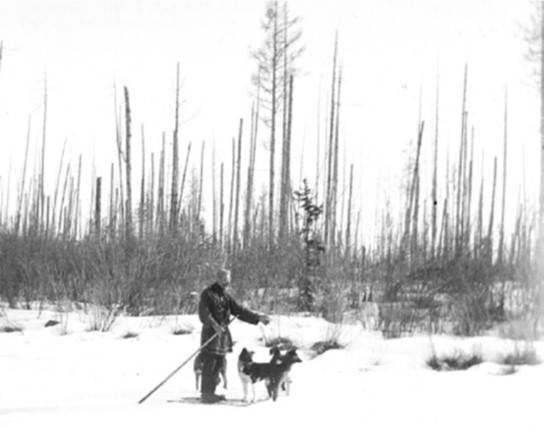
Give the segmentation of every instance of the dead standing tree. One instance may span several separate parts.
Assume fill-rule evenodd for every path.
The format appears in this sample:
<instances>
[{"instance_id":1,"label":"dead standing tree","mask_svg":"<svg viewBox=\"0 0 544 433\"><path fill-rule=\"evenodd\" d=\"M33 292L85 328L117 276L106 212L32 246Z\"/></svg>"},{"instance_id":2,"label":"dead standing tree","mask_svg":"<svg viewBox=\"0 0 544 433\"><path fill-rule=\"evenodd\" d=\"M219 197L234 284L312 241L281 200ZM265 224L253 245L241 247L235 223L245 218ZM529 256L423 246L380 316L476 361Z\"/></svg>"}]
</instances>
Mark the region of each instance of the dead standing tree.
<instances>
[{"instance_id":1,"label":"dead standing tree","mask_svg":"<svg viewBox=\"0 0 544 433\"><path fill-rule=\"evenodd\" d=\"M251 230L251 212L253 205L253 188L255 168L256 142L257 142L258 122L259 97L257 95L257 108L252 106L250 148L250 152L248 166L247 180L246 199L244 215L243 242L243 247L248 249Z\"/></svg>"},{"instance_id":2,"label":"dead standing tree","mask_svg":"<svg viewBox=\"0 0 544 433\"><path fill-rule=\"evenodd\" d=\"M243 119L240 119L239 123L238 146L237 150L236 167L235 191L234 216L233 234L232 243L232 251L234 257L236 254L239 242L238 233L238 224L239 218L240 200L241 178L241 155L242 143L243 123Z\"/></svg>"},{"instance_id":3,"label":"dead standing tree","mask_svg":"<svg viewBox=\"0 0 544 433\"><path fill-rule=\"evenodd\" d=\"M282 156L281 188L280 197L279 241L283 244L285 238L288 234L289 226L288 212L290 203L289 199L291 195L291 177L290 170L291 148L292 114L293 92L293 78L291 75L289 82L287 114L287 122L286 131L284 135L284 142Z\"/></svg>"},{"instance_id":4,"label":"dead standing tree","mask_svg":"<svg viewBox=\"0 0 544 433\"><path fill-rule=\"evenodd\" d=\"M332 167L334 128L334 121L335 117L334 113L335 107L335 98L336 92L335 88L336 84L337 42L337 36L336 34L333 59L333 69L332 73L330 115L329 120L330 124L328 132L329 134L326 155L326 169L325 192L325 205L324 228L325 245L329 246L329 234L330 230L329 223L331 219L331 201Z\"/></svg>"},{"instance_id":5,"label":"dead standing tree","mask_svg":"<svg viewBox=\"0 0 544 433\"><path fill-rule=\"evenodd\" d=\"M527 58L534 66L534 70L536 81L538 86L540 101L540 163L539 211L538 209L537 232L537 259L541 266L544 261L544 1L535 2L535 7L532 18L532 22L525 35L528 47ZM544 283L541 290L544 292ZM541 270L544 267L540 266Z\"/></svg>"},{"instance_id":6,"label":"dead standing tree","mask_svg":"<svg viewBox=\"0 0 544 433\"><path fill-rule=\"evenodd\" d=\"M179 149L178 142L179 120L179 64L178 62L176 72L176 85L175 108L175 121L173 133L172 156L172 175L171 192L170 215L170 231L177 231L178 215L178 196L179 162Z\"/></svg>"},{"instance_id":7,"label":"dead standing tree","mask_svg":"<svg viewBox=\"0 0 544 433\"><path fill-rule=\"evenodd\" d=\"M251 53L256 61L258 73L252 77L252 81L261 94L260 102L264 109L262 120L270 128L269 149L270 154L269 163L268 218L268 243L270 248L274 245L275 198L276 178L275 171L276 151L277 117L283 100L283 146L284 156L287 137L287 96L289 76L295 73L294 63L301 54L303 49L296 46L302 34L297 28L298 18L291 19L288 15L287 6L284 5L283 23L280 19L278 2L275 0L267 3L265 17L262 26L265 33L265 39L261 48ZM286 199L287 189L282 188L284 195L280 197L281 204ZM282 172L286 173L285 168L285 157L282 161ZM282 216L287 219L287 212Z\"/></svg>"},{"instance_id":8,"label":"dead standing tree","mask_svg":"<svg viewBox=\"0 0 544 433\"><path fill-rule=\"evenodd\" d=\"M291 175L290 171L292 124L293 86L293 78L296 72L295 61L300 57L305 48L300 44L302 33L298 25L300 21L299 17L290 18L286 1L283 5L282 40L282 53L283 69L282 73L283 95L282 152L280 203L279 228L279 238L282 244L290 228L289 214L291 193Z\"/></svg>"},{"instance_id":9,"label":"dead standing tree","mask_svg":"<svg viewBox=\"0 0 544 433\"><path fill-rule=\"evenodd\" d=\"M130 242L132 235L132 196L131 173L131 116L129 94L128 88L125 85L124 89L125 105L125 131L126 135L125 142L125 156L124 154L126 170L126 191L127 195L126 199L125 216L126 214L125 223L125 233L126 241Z\"/></svg>"},{"instance_id":10,"label":"dead standing tree","mask_svg":"<svg viewBox=\"0 0 544 433\"><path fill-rule=\"evenodd\" d=\"M438 208L437 187L437 178L438 156L438 147L439 125L439 76L437 72L436 92L435 107L435 129L433 153L433 166L432 189L432 202L431 241L431 259L435 259L435 251L437 235L437 212Z\"/></svg>"}]
</instances>

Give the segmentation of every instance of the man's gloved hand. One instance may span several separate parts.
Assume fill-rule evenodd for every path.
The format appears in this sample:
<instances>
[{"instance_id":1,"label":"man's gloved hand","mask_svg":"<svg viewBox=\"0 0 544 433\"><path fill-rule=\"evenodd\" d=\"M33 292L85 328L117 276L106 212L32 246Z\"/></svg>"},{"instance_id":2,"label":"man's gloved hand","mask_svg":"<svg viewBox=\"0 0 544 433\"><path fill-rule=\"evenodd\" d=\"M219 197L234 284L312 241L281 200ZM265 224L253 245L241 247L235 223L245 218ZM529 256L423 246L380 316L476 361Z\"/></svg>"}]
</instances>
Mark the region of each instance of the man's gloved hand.
<instances>
[{"instance_id":1,"label":"man's gloved hand","mask_svg":"<svg viewBox=\"0 0 544 433\"><path fill-rule=\"evenodd\" d=\"M225 328L219 325L215 320L211 319L210 321L211 325L216 333L219 334L223 333L225 330Z\"/></svg>"},{"instance_id":2,"label":"man's gloved hand","mask_svg":"<svg viewBox=\"0 0 544 433\"><path fill-rule=\"evenodd\" d=\"M265 324L263 325L268 325L270 322L270 318L266 315L259 315L259 322Z\"/></svg>"}]
</instances>

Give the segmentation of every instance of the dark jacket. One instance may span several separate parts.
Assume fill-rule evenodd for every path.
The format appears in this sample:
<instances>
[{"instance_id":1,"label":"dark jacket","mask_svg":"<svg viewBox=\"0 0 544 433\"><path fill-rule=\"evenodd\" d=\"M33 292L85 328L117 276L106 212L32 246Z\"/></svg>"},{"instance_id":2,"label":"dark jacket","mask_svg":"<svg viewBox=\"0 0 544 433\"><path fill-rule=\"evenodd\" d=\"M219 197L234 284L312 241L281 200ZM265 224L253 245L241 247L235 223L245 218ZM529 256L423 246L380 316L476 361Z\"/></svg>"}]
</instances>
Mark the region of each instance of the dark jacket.
<instances>
[{"instance_id":1,"label":"dark jacket","mask_svg":"<svg viewBox=\"0 0 544 433\"><path fill-rule=\"evenodd\" d=\"M204 352L222 355L232 351L232 338L228 326L232 314L241 320L253 324L257 324L260 316L239 305L218 283L215 283L203 291L200 297L199 308L199 316L200 320L203 324L201 336L201 346L216 333L210 321L215 319L215 322L226 329L225 331L211 341L202 351Z\"/></svg>"}]
</instances>

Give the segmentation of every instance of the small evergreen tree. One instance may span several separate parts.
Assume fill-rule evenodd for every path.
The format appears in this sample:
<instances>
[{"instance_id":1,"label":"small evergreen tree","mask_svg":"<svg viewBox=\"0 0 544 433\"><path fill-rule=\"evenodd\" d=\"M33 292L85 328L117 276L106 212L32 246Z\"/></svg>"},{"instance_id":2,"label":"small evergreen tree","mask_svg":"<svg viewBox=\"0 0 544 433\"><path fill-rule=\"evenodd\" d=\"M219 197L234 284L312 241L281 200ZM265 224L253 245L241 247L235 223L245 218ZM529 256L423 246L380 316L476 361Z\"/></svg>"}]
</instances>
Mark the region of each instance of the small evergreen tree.
<instances>
[{"instance_id":1,"label":"small evergreen tree","mask_svg":"<svg viewBox=\"0 0 544 433\"><path fill-rule=\"evenodd\" d=\"M302 214L297 216L302 219L299 232L303 244L304 256L301 276L299 284L299 289L298 306L301 311L313 311L314 307L316 283L316 273L317 269L321 263L321 255L325 249L321 241L316 227L316 223L323 210L323 206L315 204L312 190L308 187L307 180L304 178L302 189L294 192L295 200L299 203Z\"/></svg>"}]
</instances>

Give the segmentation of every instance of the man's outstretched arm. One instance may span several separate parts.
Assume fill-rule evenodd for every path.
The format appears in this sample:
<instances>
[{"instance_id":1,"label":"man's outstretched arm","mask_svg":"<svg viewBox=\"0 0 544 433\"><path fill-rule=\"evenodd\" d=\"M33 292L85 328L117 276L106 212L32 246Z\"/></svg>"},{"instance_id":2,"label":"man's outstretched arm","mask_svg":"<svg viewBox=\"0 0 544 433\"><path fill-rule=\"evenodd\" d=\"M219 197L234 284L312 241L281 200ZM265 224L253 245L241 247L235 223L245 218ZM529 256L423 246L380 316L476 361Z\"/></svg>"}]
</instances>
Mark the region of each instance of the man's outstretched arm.
<instances>
[{"instance_id":1,"label":"man's outstretched arm","mask_svg":"<svg viewBox=\"0 0 544 433\"><path fill-rule=\"evenodd\" d=\"M265 315L255 313L244 307L238 304L233 298L229 296L230 307L232 314L241 320L253 324L262 323L266 325L270 322L270 319Z\"/></svg>"}]
</instances>

